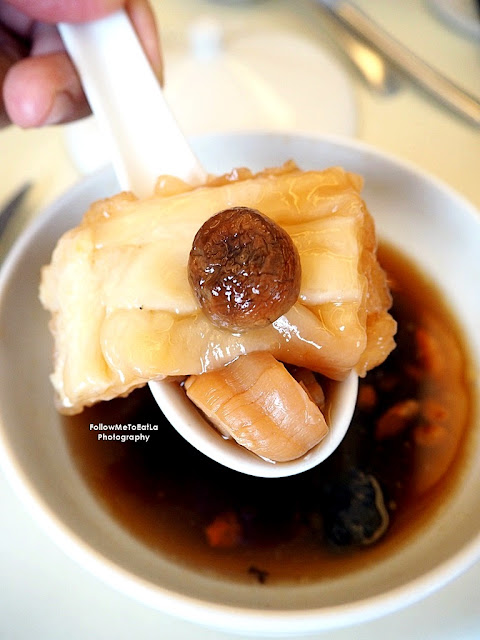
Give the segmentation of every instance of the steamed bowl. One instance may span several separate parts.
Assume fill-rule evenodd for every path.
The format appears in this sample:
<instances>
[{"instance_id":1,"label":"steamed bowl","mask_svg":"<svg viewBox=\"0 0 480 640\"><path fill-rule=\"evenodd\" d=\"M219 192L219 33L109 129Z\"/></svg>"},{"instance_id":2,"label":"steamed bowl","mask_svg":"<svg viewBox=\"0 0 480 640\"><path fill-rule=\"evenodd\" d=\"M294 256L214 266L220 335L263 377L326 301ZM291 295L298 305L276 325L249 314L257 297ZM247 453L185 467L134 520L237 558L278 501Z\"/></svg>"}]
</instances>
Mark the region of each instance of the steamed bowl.
<instances>
[{"instance_id":1,"label":"steamed bowl","mask_svg":"<svg viewBox=\"0 0 480 640\"><path fill-rule=\"evenodd\" d=\"M349 625L379 616L408 605L444 585L480 558L480 512L477 507L480 485L480 429L478 412L474 415L459 482L433 520L389 556L361 570L313 584L289 585L248 585L187 568L138 541L111 516L93 494L72 460L61 427L61 420L54 407L49 379L52 342L47 328L48 318L38 300L39 270L48 261L59 236L77 223L92 201L119 190L112 170L107 168L89 176L41 213L16 243L3 265L0 280L0 378L0 459L10 481L35 518L70 557L111 586L148 605L168 613L207 626L238 633L284 636ZM480 346L480 297L477 290L480 279L480 213L447 186L416 168L365 145L337 139L283 134L258 133L202 136L192 143L203 165L214 174L241 165L258 170L294 159L302 169L339 165L365 176L364 198L376 222L378 235L408 256L437 284L455 314L467 342L475 374L475 397L479 396Z\"/></svg>"}]
</instances>

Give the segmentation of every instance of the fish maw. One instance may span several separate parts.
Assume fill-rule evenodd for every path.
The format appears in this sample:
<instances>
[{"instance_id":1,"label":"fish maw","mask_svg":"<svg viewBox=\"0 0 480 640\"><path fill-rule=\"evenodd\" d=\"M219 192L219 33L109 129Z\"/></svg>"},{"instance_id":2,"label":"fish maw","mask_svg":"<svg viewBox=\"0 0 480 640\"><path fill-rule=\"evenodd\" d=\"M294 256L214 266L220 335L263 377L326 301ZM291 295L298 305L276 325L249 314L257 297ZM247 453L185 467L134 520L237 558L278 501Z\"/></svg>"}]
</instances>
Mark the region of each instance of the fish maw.
<instances>
[{"instance_id":1,"label":"fish maw","mask_svg":"<svg viewBox=\"0 0 480 640\"><path fill-rule=\"evenodd\" d=\"M362 374L383 360L394 347L395 323L388 312L391 302L385 276L377 261L374 223L360 194L361 178L337 167L318 171L303 171L290 162L284 166L254 174L242 169L194 188L161 178L153 195L142 200L127 192L94 203L78 226L60 238L49 265L43 267L39 298L51 315L50 327L55 341L53 382L58 410L68 413L80 412L84 406L125 394L155 378L196 375L225 366L239 356L256 351L267 351L282 362L307 368L336 380L345 379L353 368ZM246 329L241 335L213 327L193 295L188 280L188 257L196 232L209 217L224 209L238 205L257 209L280 225L289 234L298 251L303 272L298 302L268 327Z\"/></svg>"}]
</instances>

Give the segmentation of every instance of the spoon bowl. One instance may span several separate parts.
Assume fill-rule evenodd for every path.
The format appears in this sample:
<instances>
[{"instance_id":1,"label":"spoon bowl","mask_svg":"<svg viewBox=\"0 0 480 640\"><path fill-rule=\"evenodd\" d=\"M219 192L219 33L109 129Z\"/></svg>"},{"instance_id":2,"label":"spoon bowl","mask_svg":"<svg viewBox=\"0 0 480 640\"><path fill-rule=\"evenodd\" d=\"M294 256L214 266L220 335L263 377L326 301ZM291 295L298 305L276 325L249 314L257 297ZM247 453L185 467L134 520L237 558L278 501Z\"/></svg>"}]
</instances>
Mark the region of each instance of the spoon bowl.
<instances>
[{"instance_id":1,"label":"spoon bowl","mask_svg":"<svg viewBox=\"0 0 480 640\"><path fill-rule=\"evenodd\" d=\"M234 470L250 475L261 477L284 477L301 473L316 466L325 460L338 446L347 432L355 406L358 386L358 377L352 372L344 382L334 384L329 400L330 408L328 422L332 425L326 437L312 449L296 460L285 462L274 462L265 459L236 444L234 440L225 438L201 416L193 403L189 401L180 385L174 382L154 381L149 383L150 389L156 401L166 417L179 433L193 446L212 459Z\"/></svg>"},{"instance_id":2,"label":"spoon bowl","mask_svg":"<svg viewBox=\"0 0 480 640\"><path fill-rule=\"evenodd\" d=\"M130 190L142 198L151 194L159 175L171 174L194 186L205 182L207 174L191 149L168 107L163 94L125 12L121 10L103 19L88 23L59 25L60 34L81 78L89 103L108 144L117 178L122 189ZM356 402L358 383L357 376L352 372L344 382L337 383L329 397L328 434L318 445L297 460L277 464L261 458L222 436L205 421L178 384L162 381L150 382L150 388L159 407L176 430L195 447L214 460L235 470L251 475L265 477L279 477L297 474L315 466L327 458L341 442L350 424Z\"/></svg>"}]
</instances>

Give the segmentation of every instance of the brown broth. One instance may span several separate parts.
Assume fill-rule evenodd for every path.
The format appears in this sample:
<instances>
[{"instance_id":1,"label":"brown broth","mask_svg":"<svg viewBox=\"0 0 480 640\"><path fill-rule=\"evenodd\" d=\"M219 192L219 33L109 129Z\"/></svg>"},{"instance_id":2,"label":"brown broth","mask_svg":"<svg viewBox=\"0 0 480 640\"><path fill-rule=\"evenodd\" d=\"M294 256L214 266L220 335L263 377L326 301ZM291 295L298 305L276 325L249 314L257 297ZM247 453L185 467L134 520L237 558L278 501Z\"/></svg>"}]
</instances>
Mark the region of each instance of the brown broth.
<instances>
[{"instance_id":1,"label":"brown broth","mask_svg":"<svg viewBox=\"0 0 480 640\"><path fill-rule=\"evenodd\" d=\"M436 290L410 263L393 250L384 246L378 256L389 276L394 298L393 314L398 322L397 347L385 363L361 380L359 402L351 428L340 448L320 467L291 478L269 479L252 478L227 469L198 453L166 422L146 388L136 391L126 398L100 404L64 422L64 430L74 460L95 495L113 516L144 543L200 571L220 573L241 581L308 581L352 571L389 554L422 527L427 525L459 479L465 447L461 446L471 417L471 390L467 379L468 363L454 320ZM326 539L321 508L323 486L353 466L375 476L383 490L390 523L386 533L376 544L334 548ZM148 442L100 441L101 431L90 430L91 423L109 425L158 424L158 430L125 433L151 435ZM406 400L414 408L413 415L401 416Z\"/></svg>"}]
</instances>

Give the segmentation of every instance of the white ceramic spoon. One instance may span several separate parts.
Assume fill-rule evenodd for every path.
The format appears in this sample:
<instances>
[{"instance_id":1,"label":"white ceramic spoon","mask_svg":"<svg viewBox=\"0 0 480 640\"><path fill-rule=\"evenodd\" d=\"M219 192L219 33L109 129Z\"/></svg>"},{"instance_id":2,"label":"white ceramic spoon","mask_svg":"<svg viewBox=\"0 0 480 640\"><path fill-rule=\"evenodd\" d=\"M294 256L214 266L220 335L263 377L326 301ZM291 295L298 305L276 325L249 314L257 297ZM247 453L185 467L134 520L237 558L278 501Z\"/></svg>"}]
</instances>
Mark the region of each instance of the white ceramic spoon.
<instances>
[{"instance_id":1,"label":"white ceramic spoon","mask_svg":"<svg viewBox=\"0 0 480 640\"><path fill-rule=\"evenodd\" d=\"M59 29L65 45L78 71L91 107L110 147L112 160L121 188L134 191L139 197L151 194L157 177L161 174L173 174L192 184L202 183L206 175L182 134L165 101L160 87L149 65L127 15L121 11L100 20L76 25L60 24ZM154 381L150 383L151 392L165 416L183 437L204 454L226 466L249 475L265 477L279 477L297 474L318 465L335 450L348 429L356 402L358 377L352 373L345 382L337 384L330 400L329 435L304 456L292 462L274 463L262 459L232 441L224 438L202 418L178 384Z\"/></svg>"}]
</instances>

